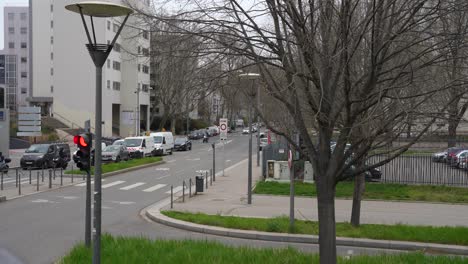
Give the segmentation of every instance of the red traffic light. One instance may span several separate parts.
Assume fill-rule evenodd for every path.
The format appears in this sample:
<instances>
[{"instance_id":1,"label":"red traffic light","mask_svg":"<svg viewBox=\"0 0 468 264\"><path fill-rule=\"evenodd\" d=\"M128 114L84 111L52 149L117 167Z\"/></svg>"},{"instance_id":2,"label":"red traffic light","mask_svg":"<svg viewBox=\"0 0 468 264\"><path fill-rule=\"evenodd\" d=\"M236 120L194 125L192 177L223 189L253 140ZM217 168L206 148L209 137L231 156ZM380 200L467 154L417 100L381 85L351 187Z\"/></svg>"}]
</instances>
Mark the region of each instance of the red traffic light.
<instances>
[{"instance_id":1,"label":"red traffic light","mask_svg":"<svg viewBox=\"0 0 468 264\"><path fill-rule=\"evenodd\" d=\"M74 135L74 143L81 147L87 147L88 145L87 139L84 137L80 135L76 135L75 137Z\"/></svg>"}]
</instances>

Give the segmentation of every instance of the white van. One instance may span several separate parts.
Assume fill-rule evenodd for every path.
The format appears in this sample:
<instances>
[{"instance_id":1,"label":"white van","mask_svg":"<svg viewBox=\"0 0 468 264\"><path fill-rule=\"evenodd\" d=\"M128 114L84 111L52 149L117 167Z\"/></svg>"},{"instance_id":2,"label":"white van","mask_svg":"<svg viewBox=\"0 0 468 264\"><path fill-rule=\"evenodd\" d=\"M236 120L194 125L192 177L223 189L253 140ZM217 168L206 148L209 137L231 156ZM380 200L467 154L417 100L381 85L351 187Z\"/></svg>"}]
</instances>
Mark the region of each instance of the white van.
<instances>
[{"instance_id":1,"label":"white van","mask_svg":"<svg viewBox=\"0 0 468 264\"><path fill-rule=\"evenodd\" d=\"M172 132L156 132L150 134L154 141L155 150L157 154L161 155L170 154L172 155L174 147L174 138Z\"/></svg>"},{"instance_id":2,"label":"white van","mask_svg":"<svg viewBox=\"0 0 468 264\"><path fill-rule=\"evenodd\" d=\"M130 157L134 158L135 157L139 158L142 157L153 156L156 154L153 137L147 136L141 136L137 137L129 137L125 138L124 143L129 153Z\"/></svg>"}]
</instances>

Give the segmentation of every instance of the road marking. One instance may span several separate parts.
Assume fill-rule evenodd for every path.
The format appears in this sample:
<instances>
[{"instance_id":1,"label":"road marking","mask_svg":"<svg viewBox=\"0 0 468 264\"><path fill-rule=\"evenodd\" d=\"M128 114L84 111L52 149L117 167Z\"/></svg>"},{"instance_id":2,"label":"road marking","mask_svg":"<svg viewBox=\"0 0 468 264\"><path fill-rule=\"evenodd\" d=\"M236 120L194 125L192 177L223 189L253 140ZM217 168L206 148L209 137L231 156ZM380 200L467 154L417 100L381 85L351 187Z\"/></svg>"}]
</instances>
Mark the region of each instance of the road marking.
<instances>
[{"instance_id":1,"label":"road marking","mask_svg":"<svg viewBox=\"0 0 468 264\"><path fill-rule=\"evenodd\" d=\"M170 175L166 175L164 176L162 176L155 179L158 180L171 176Z\"/></svg>"},{"instance_id":2,"label":"road marking","mask_svg":"<svg viewBox=\"0 0 468 264\"><path fill-rule=\"evenodd\" d=\"M133 204L136 202L128 201L110 201L110 202L123 205L128 205Z\"/></svg>"},{"instance_id":3,"label":"road marking","mask_svg":"<svg viewBox=\"0 0 468 264\"><path fill-rule=\"evenodd\" d=\"M167 185L165 184L158 184L156 185L151 187L144 190L142 191L145 192L152 192L161 188L165 187Z\"/></svg>"},{"instance_id":4,"label":"road marking","mask_svg":"<svg viewBox=\"0 0 468 264\"><path fill-rule=\"evenodd\" d=\"M124 183L126 182L124 181L114 181L116 182L112 182L105 185L102 185L102 187L103 189L111 187L117 185Z\"/></svg>"},{"instance_id":5,"label":"road marking","mask_svg":"<svg viewBox=\"0 0 468 264\"><path fill-rule=\"evenodd\" d=\"M121 188L119 189L121 190L129 190L145 184L144 182L139 182L134 184Z\"/></svg>"},{"instance_id":6,"label":"road marking","mask_svg":"<svg viewBox=\"0 0 468 264\"><path fill-rule=\"evenodd\" d=\"M86 180L85 182L78 184L74 185L77 186L81 187L86 186ZM94 180L91 180L91 185L94 184ZM101 181L103 182L107 180L103 179Z\"/></svg>"},{"instance_id":7,"label":"road marking","mask_svg":"<svg viewBox=\"0 0 468 264\"><path fill-rule=\"evenodd\" d=\"M57 196L58 198L62 198L68 200L74 200L79 198L80 197L72 196Z\"/></svg>"},{"instance_id":8,"label":"road marking","mask_svg":"<svg viewBox=\"0 0 468 264\"><path fill-rule=\"evenodd\" d=\"M30 202L37 203L58 203L58 202L42 199L35 199L37 200L33 200Z\"/></svg>"},{"instance_id":9,"label":"road marking","mask_svg":"<svg viewBox=\"0 0 468 264\"><path fill-rule=\"evenodd\" d=\"M168 171L171 169L169 168L156 168L156 171Z\"/></svg>"},{"instance_id":10,"label":"road marking","mask_svg":"<svg viewBox=\"0 0 468 264\"><path fill-rule=\"evenodd\" d=\"M195 158L193 159L185 159L188 161L200 161L200 158Z\"/></svg>"},{"instance_id":11,"label":"road marking","mask_svg":"<svg viewBox=\"0 0 468 264\"><path fill-rule=\"evenodd\" d=\"M183 188L183 186L178 186L174 188L173 189L173 193L175 193L181 191ZM166 192L166 194L170 194L171 192L170 190ZM186 186L185 189L188 189Z\"/></svg>"},{"instance_id":12,"label":"road marking","mask_svg":"<svg viewBox=\"0 0 468 264\"><path fill-rule=\"evenodd\" d=\"M14 182L17 180L15 179L16 180L4 181L3 182L4 184ZM21 180L22 184L24 182L29 182L29 179L25 179Z\"/></svg>"},{"instance_id":13,"label":"road marking","mask_svg":"<svg viewBox=\"0 0 468 264\"><path fill-rule=\"evenodd\" d=\"M168 160L167 163L171 163L177 161L175 160Z\"/></svg>"},{"instance_id":14,"label":"road marking","mask_svg":"<svg viewBox=\"0 0 468 264\"><path fill-rule=\"evenodd\" d=\"M231 160L226 160L226 162L231 162Z\"/></svg>"}]
</instances>

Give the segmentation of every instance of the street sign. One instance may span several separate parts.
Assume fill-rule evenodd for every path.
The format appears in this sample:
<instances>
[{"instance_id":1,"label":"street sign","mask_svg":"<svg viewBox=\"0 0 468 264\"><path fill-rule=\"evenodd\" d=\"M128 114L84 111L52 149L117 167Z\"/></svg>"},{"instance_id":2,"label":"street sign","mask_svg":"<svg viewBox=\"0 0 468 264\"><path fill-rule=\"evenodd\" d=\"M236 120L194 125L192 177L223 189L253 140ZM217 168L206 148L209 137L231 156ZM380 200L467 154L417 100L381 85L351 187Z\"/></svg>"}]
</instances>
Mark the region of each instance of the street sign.
<instances>
[{"instance_id":1,"label":"street sign","mask_svg":"<svg viewBox=\"0 0 468 264\"><path fill-rule=\"evenodd\" d=\"M18 107L18 129L17 136L41 136L41 107Z\"/></svg>"},{"instance_id":2,"label":"street sign","mask_svg":"<svg viewBox=\"0 0 468 264\"><path fill-rule=\"evenodd\" d=\"M226 118L221 118L219 122L220 126L220 140L227 140L228 124L227 125L228 121Z\"/></svg>"}]
</instances>

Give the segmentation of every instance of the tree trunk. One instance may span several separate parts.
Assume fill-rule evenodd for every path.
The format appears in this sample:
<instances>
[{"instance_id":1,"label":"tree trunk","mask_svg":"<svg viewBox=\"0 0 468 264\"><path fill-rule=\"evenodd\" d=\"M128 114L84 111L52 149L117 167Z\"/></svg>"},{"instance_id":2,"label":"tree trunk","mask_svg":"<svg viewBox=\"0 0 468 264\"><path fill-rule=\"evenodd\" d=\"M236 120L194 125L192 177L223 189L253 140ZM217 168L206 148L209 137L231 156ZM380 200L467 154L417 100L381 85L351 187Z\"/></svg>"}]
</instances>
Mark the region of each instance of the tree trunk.
<instances>
[{"instance_id":1,"label":"tree trunk","mask_svg":"<svg viewBox=\"0 0 468 264\"><path fill-rule=\"evenodd\" d=\"M335 206L334 202L335 196L335 185L332 180L321 177L317 177L317 196L318 210L319 232L319 248L320 264L336 264L336 237L335 214Z\"/></svg>"},{"instance_id":2,"label":"tree trunk","mask_svg":"<svg viewBox=\"0 0 468 264\"><path fill-rule=\"evenodd\" d=\"M172 118L171 121L171 131L175 136L175 134L176 130L175 132L176 122L176 118Z\"/></svg>"},{"instance_id":3,"label":"tree trunk","mask_svg":"<svg viewBox=\"0 0 468 264\"><path fill-rule=\"evenodd\" d=\"M454 116L450 115L450 117L448 121L448 147L455 147L456 143L457 132L458 122Z\"/></svg>"},{"instance_id":4,"label":"tree trunk","mask_svg":"<svg viewBox=\"0 0 468 264\"><path fill-rule=\"evenodd\" d=\"M351 216L351 220L350 221L353 226L357 227L360 225L360 221L361 203L363 194L365 190L365 175L366 174L362 173L355 177L354 187L353 200ZM356 166L358 170L365 166L363 160L359 160Z\"/></svg>"}]
</instances>

